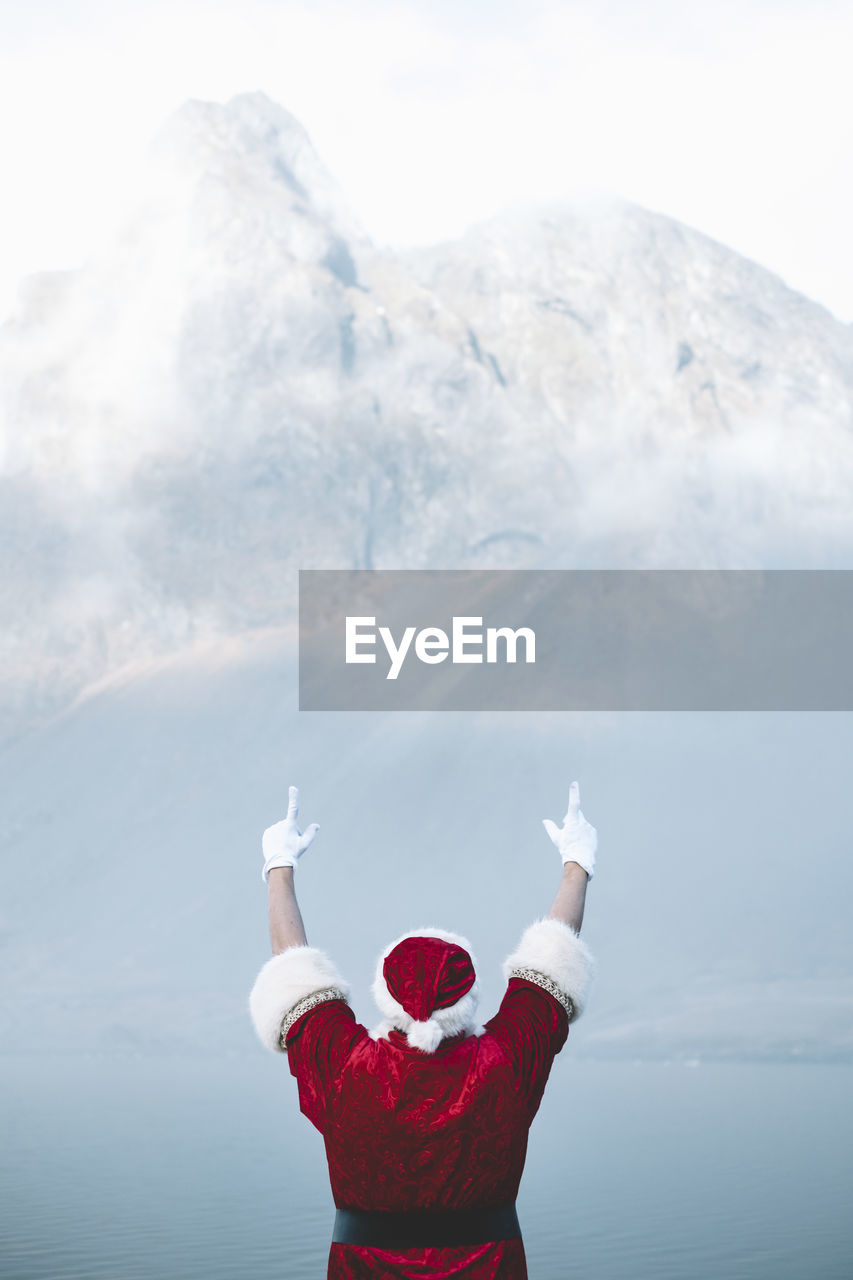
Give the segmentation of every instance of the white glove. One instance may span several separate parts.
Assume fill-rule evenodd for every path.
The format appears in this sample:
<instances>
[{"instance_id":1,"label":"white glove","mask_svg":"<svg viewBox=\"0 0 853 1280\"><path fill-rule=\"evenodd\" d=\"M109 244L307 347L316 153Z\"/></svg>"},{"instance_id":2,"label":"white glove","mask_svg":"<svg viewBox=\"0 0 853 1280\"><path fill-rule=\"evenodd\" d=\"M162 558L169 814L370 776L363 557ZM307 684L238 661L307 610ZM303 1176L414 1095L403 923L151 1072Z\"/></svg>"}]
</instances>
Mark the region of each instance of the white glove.
<instances>
[{"instance_id":1,"label":"white glove","mask_svg":"<svg viewBox=\"0 0 853 1280\"><path fill-rule=\"evenodd\" d=\"M569 860L578 863L587 873L590 880L593 876L597 843L597 831L584 817L579 807L579 786L577 781L572 781L570 788L570 794L568 807L561 829L550 819L543 819L543 824L549 837L558 849L564 866Z\"/></svg>"},{"instance_id":2,"label":"white glove","mask_svg":"<svg viewBox=\"0 0 853 1280\"><path fill-rule=\"evenodd\" d=\"M302 833L297 826L298 804L298 789L292 785L289 789L289 800L286 818L265 830L262 840L262 850L265 861L262 874L264 882L268 881L269 870L275 867L295 867L299 859L312 842L319 829L319 824L313 823Z\"/></svg>"}]
</instances>

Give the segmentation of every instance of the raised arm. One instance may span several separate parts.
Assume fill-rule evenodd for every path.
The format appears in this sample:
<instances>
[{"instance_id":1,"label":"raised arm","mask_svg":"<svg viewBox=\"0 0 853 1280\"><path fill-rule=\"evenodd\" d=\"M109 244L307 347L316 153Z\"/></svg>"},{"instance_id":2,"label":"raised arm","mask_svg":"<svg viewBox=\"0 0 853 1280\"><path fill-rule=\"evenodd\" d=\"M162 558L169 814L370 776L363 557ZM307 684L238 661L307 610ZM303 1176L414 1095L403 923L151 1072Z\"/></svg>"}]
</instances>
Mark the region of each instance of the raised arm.
<instances>
[{"instance_id":1,"label":"raised arm","mask_svg":"<svg viewBox=\"0 0 853 1280\"><path fill-rule=\"evenodd\" d=\"M289 1036L304 1036L306 1015L332 1003L345 1007L350 987L341 977L328 955L308 944L294 888L295 866L320 829L317 823L312 824L302 832L298 826L298 789L290 786L287 817L266 830L263 836L263 878L268 884L270 938L273 954L262 966L249 997L250 1014L259 1039L271 1052L288 1052ZM300 1102L306 1115L320 1128L318 1099L306 1101L300 1081ZM353 1015L347 1009L344 1021L350 1032L354 1025ZM322 1026L328 1032L330 1024L326 1015ZM325 1057L327 1064L333 1060L328 1051Z\"/></svg>"},{"instance_id":2,"label":"raised arm","mask_svg":"<svg viewBox=\"0 0 853 1280\"><path fill-rule=\"evenodd\" d=\"M580 933L584 912L586 891L589 877L580 865L574 862L567 862L564 866L559 886L547 918L559 920L571 927L576 933Z\"/></svg>"},{"instance_id":3,"label":"raised arm","mask_svg":"<svg viewBox=\"0 0 853 1280\"><path fill-rule=\"evenodd\" d=\"M571 782L568 808L561 826L546 818L542 823L564 862L561 882L548 916L526 927L514 952L505 960L503 970L508 986L499 1014L486 1025L488 1030L514 1045L519 1078L528 1082L539 1079L539 1093L531 1095L537 1105L552 1057L564 1043L570 1023L580 1016L586 1005L596 965L586 943L578 936L583 918L586 890L594 870L597 834L580 811L578 782ZM531 995L530 987L540 987L550 999ZM555 1015L555 1007L562 1006L567 1017Z\"/></svg>"},{"instance_id":4,"label":"raised arm","mask_svg":"<svg viewBox=\"0 0 853 1280\"><path fill-rule=\"evenodd\" d=\"M270 870L268 882L268 911L270 938L273 955L277 955L290 947L307 945L307 938L295 890L293 867L279 867Z\"/></svg>"},{"instance_id":5,"label":"raised arm","mask_svg":"<svg viewBox=\"0 0 853 1280\"><path fill-rule=\"evenodd\" d=\"M267 882L270 938L273 954L277 955L291 947L307 946L307 938L295 891L294 876L296 864L319 830L319 824L313 823L302 833L297 825L298 809L298 789L293 785L289 789L289 804L286 818L264 831L262 844L264 859L263 877Z\"/></svg>"},{"instance_id":6,"label":"raised arm","mask_svg":"<svg viewBox=\"0 0 853 1280\"><path fill-rule=\"evenodd\" d=\"M571 782L568 808L561 828L549 819L542 819L545 829L561 856L563 867L561 882L547 918L558 920L568 925L576 932L580 931L583 918L587 885L594 872L597 835L595 828L584 818L579 806L579 784L575 781Z\"/></svg>"}]
</instances>

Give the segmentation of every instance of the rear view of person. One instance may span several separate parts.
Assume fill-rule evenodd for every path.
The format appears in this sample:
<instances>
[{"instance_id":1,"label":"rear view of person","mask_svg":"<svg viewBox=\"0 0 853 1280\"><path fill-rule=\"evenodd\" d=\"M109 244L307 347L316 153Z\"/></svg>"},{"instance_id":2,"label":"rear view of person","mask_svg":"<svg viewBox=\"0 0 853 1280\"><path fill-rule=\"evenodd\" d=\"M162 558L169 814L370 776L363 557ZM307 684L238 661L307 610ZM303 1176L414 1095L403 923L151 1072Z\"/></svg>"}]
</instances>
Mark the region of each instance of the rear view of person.
<instances>
[{"instance_id":1,"label":"rear view of person","mask_svg":"<svg viewBox=\"0 0 853 1280\"><path fill-rule=\"evenodd\" d=\"M580 810L578 784L573 781L563 826L542 820L563 861L562 879L548 916L530 925L503 966L507 987L498 1012L482 1027L477 1022L478 986L475 957L465 937L432 926L413 930L392 941L379 958L372 991L385 1020L371 1032L357 1021L347 1002L349 988L325 953L308 945L292 881L296 864L319 830L315 823L302 834L297 824L298 792L291 786L287 817L263 834L273 958L263 966L250 995L251 1019L264 1046L286 1054L298 1085L301 1110L323 1135L336 1214L327 1273L330 1280L395 1277L423 1280L525 1280L527 1270L515 1203L526 1155L529 1127L539 1107L552 1064L587 999L594 968L592 957L579 936L588 882L594 869L597 835Z\"/></svg>"}]
</instances>

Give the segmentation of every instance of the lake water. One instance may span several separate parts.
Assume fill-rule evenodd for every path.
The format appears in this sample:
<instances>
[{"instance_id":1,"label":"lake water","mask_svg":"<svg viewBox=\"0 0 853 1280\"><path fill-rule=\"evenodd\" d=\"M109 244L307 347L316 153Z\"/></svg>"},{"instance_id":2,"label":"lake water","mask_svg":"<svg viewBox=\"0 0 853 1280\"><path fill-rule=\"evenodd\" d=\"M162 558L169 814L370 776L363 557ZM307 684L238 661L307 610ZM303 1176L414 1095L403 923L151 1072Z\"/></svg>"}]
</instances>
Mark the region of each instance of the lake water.
<instances>
[{"instance_id":1,"label":"lake water","mask_svg":"<svg viewBox=\"0 0 853 1280\"><path fill-rule=\"evenodd\" d=\"M269 1055L234 1058L64 1058L59 1050L49 1056L0 1058L3 1109L0 1270L3 1280L191 1280L313 1280L324 1275L332 1213L321 1138L298 1113L294 1083L283 1060ZM532 1280L850 1280L853 1265L853 1068L827 1065L683 1065L606 1063L572 1060L567 1051L558 1060L533 1132L519 1207Z\"/></svg>"}]
</instances>

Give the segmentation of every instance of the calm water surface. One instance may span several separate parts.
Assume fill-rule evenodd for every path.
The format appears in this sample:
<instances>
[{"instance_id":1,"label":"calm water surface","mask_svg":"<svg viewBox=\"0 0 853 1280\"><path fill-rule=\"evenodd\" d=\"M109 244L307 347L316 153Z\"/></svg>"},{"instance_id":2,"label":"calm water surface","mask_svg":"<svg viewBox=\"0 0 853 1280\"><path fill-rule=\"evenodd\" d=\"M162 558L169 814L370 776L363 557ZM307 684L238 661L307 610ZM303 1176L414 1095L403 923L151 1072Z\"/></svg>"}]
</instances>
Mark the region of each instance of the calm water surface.
<instances>
[{"instance_id":1,"label":"calm water surface","mask_svg":"<svg viewBox=\"0 0 853 1280\"><path fill-rule=\"evenodd\" d=\"M0 1159L0 1274L4 1280L191 1280L314 1280L324 1275L332 1210L320 1137L298 1113L294 1083L280 1058L66 1058L57 1053L47 1058L0 1058L4 1134ZM847 1280L853 1273L853 1071L844 1066L595 1064L564 1059L556 1064L545 1101L534 1126L519 1208L532 1280Z\"/></svg>"}]
</instances>

